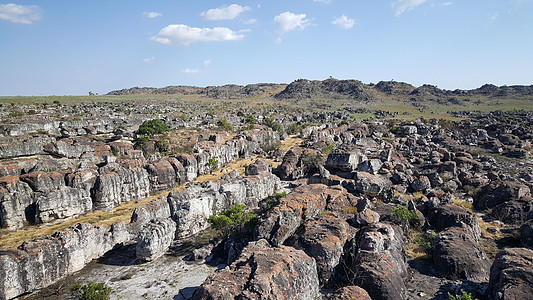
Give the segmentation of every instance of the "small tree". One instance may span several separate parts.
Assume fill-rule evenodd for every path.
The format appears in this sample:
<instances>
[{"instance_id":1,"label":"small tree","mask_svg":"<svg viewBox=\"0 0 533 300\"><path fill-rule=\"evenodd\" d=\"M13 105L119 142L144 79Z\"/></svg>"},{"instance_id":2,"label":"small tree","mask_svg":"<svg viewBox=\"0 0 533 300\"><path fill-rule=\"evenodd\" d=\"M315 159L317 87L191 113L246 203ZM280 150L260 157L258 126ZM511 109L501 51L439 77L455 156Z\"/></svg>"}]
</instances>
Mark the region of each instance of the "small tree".
<instances>
[{"instance_id":1,"label":"small tree","mask_svg":"<svg viewBox=\"0 0 533 300\"><path fill-rule=\"evenodd\" d=\"M226 118L221 118L217 123L217 125L220 129L224 130L233 131L234 129L234 127L230 124L229 123Z\"/></svg>"},{"instance_id":2,"label":"small tree","mask_svg":"<svg viewBox=\"0 0 533 300\"><path fill-rule=\"evenodd\" d=\"M144 135L148 135L152 136L158 134L162 134L170 130L170 129L167 124L163 121L159 119L151 119L153 120L148 120L143 122L139 127L137 131L138 134Z\"/></svg>"},{"instance_id":3,"label":"small tree","mask_svg":"<svg viewBox=\"0 0 533 300\"><path fill-rule=\"evenodd\" d=\"M245 205L241 204L235 204L232 208L225 210L221 211L219 214L210 216L207 220L211 225L215 229L219 231L226 238L232 235L237 236L245 234L249 229L254 227L257 222L257 216L254 212L250 211L245 211Z\"/></svg>"}]
</instances>

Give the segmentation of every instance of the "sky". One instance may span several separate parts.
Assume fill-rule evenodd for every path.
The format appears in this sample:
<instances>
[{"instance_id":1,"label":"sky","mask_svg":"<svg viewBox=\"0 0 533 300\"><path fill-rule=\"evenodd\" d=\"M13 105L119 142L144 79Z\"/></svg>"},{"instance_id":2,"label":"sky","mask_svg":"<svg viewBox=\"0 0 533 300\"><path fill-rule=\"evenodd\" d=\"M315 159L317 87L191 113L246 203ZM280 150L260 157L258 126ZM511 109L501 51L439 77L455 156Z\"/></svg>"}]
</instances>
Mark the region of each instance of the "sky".
<instances>
[{"instance_id":1,"label":"sky","mask_svg":"<svg viewBox=\"0 0 533 300\"><path fill-rule=\"evenodd\" d=\"M322 80L331 77L339 79L356 79L368 83L391 80L407 82L416 86L429 84L446 89L474 89L486 83L501 85L533 85L533 0L287 0L214 1L66 0L0 1L0 96L33 95L86 95L90 92L104 94L112 90L134 87L163 87L171 85L211 86L228 84L289 83L300 78Z\"/></svg>"}]
</instances>

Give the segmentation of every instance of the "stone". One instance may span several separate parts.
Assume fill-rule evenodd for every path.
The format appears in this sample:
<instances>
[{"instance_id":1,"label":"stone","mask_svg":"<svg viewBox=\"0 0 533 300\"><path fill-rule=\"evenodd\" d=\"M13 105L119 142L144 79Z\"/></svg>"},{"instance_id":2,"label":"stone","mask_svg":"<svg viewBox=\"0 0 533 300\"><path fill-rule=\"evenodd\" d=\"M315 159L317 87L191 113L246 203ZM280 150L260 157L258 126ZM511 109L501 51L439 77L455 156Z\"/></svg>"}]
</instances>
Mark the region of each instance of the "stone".
<instances>
[{"instance_id":1,"label":"stone","mask_svg":"<svg viewBox=\"0 0 533 300\"><path fill-rule=\"evenodd\" d=\"M342 197L347 193L344 189L333 188L320 184L311 184L294 189L292 192L281 198L279 204L272 208L259 222L255 230L254 236L258 239L265 239L275 246L280 246L290 237L295 233L298 228L304 221L309 220L317 216L319 212L325 209L329 201L336 201L335 198Z\"/></svg>"},{"instance_id":2,"label":"stone","mask_svg":"<svg viewBox=\"0 0 533 300\"><path fill-rule=\"evenodd\" d=\"M528 186L518 182L508 181L504 181L502 182L495 182L490 184L486 189L483 195L479 200L474 202L477 209L483 210L488 208L492 208L507 201L516 200L526 196L530 196L530 190Z\"/></svg>"},{"instance_id":3,"label":"stone","mask_svg":"<svg viewBox=\"0 0 533 300\"><path fill-rule=\"evenodd\" d=\"M304 250L306 254L315 259L317 267L320 284L323 285L327 284L333 274L335 268L338 264L343 253L343 248L347 240L353 238L355 231L347 222L341 219L334 213L327 213L320 216L316 219L305 222L302 226L301 232L296 234L294 248Z\"/></svg>"},{"instance_id":4,"label":"stone","mask_svg":"<svg viewBox=\"0 0 533 300\"><path fill-rule=\"evenodd\" d=\"M380 219L380 215L378 213L367 208L364 208L364 209L358 212L353 219L349 220L352 221L350 222L360 227L376 223L378 223Z\"/></svg>"},{"instance_id":5,"label":"stone","mask_svg":"<svg viewBox=\"0 0 533 300\"><path fill-rule=\"evenodd\" d=\"M354 176L356 183L356 190L361 193L365 194L372 197L376 197L382 194L386 190L390 188L391 184L386 178L380 175L376 175L364 172L356 172Z\"/></svg>"},{"instance_id":6,"label":"stone","mask_svg":"<svg viewBox=\"0 0 533 300\"><path fill-rule=\"evenodd\" d=\"M530 299L533 294L533 250L522 248L507 248L497 254L490 270L490 275L489 286L487 291L488 299L493 300Z\"/></svg>"},{"instance_id":7,"label":"stone","mask_svg":"<svg viewBox=\"0 0 533 300\"><path fill-rule=\"evenodd\" d=\"M339 289L332 293L327 295L326 298L328 300L371 300L371 299L367 292L363 289L357 286L347 286Z\"/></svg>"},{"instance_id":8,"label":"stone","mask_svg":"<svg viewBox=\"0 0 533 300\"><path fill-rule=\"evenodd\" d=\"M343 151L336 149L331 153L330 153L325 164L327 168L339 169L343 171L351 172L357 170L359 164L366 160L366 156L359 150Z\"/></svg>"},{"instance_id":9,"label":"stone","mask_svg":"<svg viewBox=\"0 0 533 300\"><path fill-rule=\"evenodd\" d=\"M267 160L262 159L258 159L251 164L245 167L245 175L257 175L263 172L268 172L268 173L272 172L272 169L270 165Z\"/></svg>"},{"instance_id":10,"label":"stone","mask_svg":"<svg viewBox=\"0 0 533 300\"><path fill-rule=\"evenodd\" d=\"M362 228L348 245L336 277L350 285L357 285L366 290L372 299L406 299L407 290L404 281L408 274L405 253L403 233L400 227L384 223L377 223Z\"/></svg>"},{"instance_id":11,"label":"stone","mask_svg":"<svg viewBox=\"0 0 533 300\"><path fill-rule=\"evenodd\" d=\"M176 223L169 218L164 219L159 219L153 220L143 226L143 228L139 233L137 237L136 252L136 257L143 261L151 261L163 255L168 249L174 239L176 228Z\"/></svg>"},{"instance_id":12,"label":"stone","mask_svg":"<svg viewBox=\"0 0 533 300\"><path fill-rule=\"evenodd\" d=\"M468 211L464 208L451 204L442 205L429 209L427 213L427 220L436 231L441 231L451 227L460 227L464 224L472 234L470 236L477 242L478 242L481 236L481 230L477 219L472 212Z\"/></svg>"},{"instance_id":13,"label":"stone","mask_svg":"<svg viewBox=\"0 0 533 300\"><path fill-rule=\"evenodd\" d=\"M298 299L307 300L314 300L320 298L319 283L315 260L307 255L304 251L285 246L277 248L269 246L268 242L263 240L251 243L244 249L239 259L229 266L209 276L205 281L195 292L192 299L196 300L205 299L292 299L298 294Z\"/></svg>"},{"instance_id":14,"label":"stone","mask_svg":"<svg viewBox=\"0 0 533 300\"><path fill-rule=\"evenodd\" d=\"M366 160L357 165L357 169L358 171L376 174L380 169L382 166L382 162L378 159L369 159L371 160Z\"/></svg>"},{"instance_id":15,"label":"stone","mask_svg":"<svg viewBox=\"0 0 533 300\"><path fill-rule=\"evenodd\" d=\"M449 279L458 280L487 281L488 277L490 265L490 261L478 244L475 238L468 227L464 225L460 227L450 227L439 233L438 238L435 244L433 256L433 266L438 276Z\"/></svg>"}]
</instances>

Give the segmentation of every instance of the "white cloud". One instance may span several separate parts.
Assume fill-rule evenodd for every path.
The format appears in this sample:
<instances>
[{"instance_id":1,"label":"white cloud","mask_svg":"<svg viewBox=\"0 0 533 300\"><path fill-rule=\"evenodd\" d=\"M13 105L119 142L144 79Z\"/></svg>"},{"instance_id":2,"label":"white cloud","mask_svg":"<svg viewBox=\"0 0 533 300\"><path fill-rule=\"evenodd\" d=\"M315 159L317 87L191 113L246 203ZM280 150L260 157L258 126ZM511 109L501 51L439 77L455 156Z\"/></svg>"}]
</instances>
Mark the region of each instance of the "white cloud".
<instances>
[{"instance_id":1,"label":"white cloud","mask_svg":"<svg viewBox=\"0 0 533 300\"><path fill-rule=\"evenodd\" d=\"M322 2L323 3L328 4L333 0L313 0L313 2Z\"/></svg>"},{"instance_id":2,"label":"white cloud","mask_svg":"<svg viewBox=\"0 0 533 300\"><path fill-rule=\"evenodd\" d=\"M144 12L143 15L144 16L148 18L152 18L161 17L162 15L161 13L155 12Z\"/></svg>"},{"instance_id":3,"label":"white cloud","mask_svg":"<svg viewBox=\"0 0 533 300\"><path fill-rule=\"evenodd\" d=\"M426 2L426 0L398 0L392 4L392 8L395 12L395 15L398 16L402 14L407 11L411 10L415 7L420 5Z\"/></svg>"},{"instance_id":4,"label":"white cloud","mask_svg":"<svg viewBox=\"0 0 533 300\"><path fill-rule=\"evenodd\" d=\"M180 72L187 74L195 74L200 72L200 70L198 69L194 69L188 68L183 70Z\"/></svg>"},{"instance_id":5,"label":"white cloud","mask_svg":"<svg viewBox=\"0 0 533 300\"><path fill-rule=\"evenodd\" d=\"M182 24L171 24L160 30L157 36L154 36L150 39L165 45L179 45L188 46L193 43L200 42L225 41L234 41L243 39L245 36L225 27L205 28L190 27Z\"/></svg>"},{"instance_id":6,"label":"white cloud","mask_svg":"<svg viewBox=\"0 0 533 300\"><path fill-rule=\"evenodd\" d=\"M357 22L353 19L351 19L344 15L341 15L343 16L334 19L331 23L335 25L337 25L345 29L349 29L353 27L355 24Z\"/></svg>"},{"instance_id":7,"label":"white cloud","mask_svg":"<svg viewBox=\"0 0 533 300\"><path fill-rule=\"evenodd\" d=\"M231 5L213 9L210 9L206 12L202 12L200 15L204 17L208 20L231 20L236 18L240 14L246 11L252 10L247 6L242 6L235 4L231 4Z\"/></svg>"},{"instance_id":8,"label":"white cloud","mask_svg":"<svg viewBox=\"0 0 533 300\"><path fill-rule=\"evenodd\" d=\"M211 61L209 58L207 61L206 59L203 63L203 67L205 68L209 67L210 63L211 65Z\"/></svg>"},{"instance_id":9,"label":"white cloud","mask_svg":"<svg viewBox=\"0 0 533 300\"><path fill-rule=\"evenodd\" d=\"M41 9L37 6L33 5L29 6L19 5L11 3L6 4L0 4L0 20L6 20L15 23L28 24L32 24L33 22L41 20Z\"/></svg>"},{"instance_id":10,"label":"white cloud","mask_svg":"<svg viewBox=\"0 0 533 300\"><path fill-rule=\"evenodd\" d=\"M493 13L488 15L489 19L492 21L494 21L498 19L499 15L499 14L497 11Z\"/></svg>"},{"instance_id":11,"label":"white cloud","mask_svg":"<svg viewBox=\"0 0 533 300\"><path fill-rule=\"evenodd\" d=\"M442 6L450 6L454 3L450 2L446 2L442 3Z\"/></svg>"},{"instance_id":12,"label":"white cloud","mask_svg":"<svg viewBox=\"0 0 533 300\"><path fill-rule=\"evenodd\" d=\"M145 58L141 61L144 63L149 63L155 60L155 57L151 56L153 57Z\"/></svg>"},{"instance_id":13,"label":"white cloud","mask_svg":"<svg viewBox=\"0 0 533 300\"><path fill-rule=\"evenodd\" d=\"M275 16L274 20L278 25L279 34L283 34L296 29L303 29L309 25L310 25L310 20L306 19L306 14L295 14L287 11L279 15Z\"/></svg>"}]
</instances>

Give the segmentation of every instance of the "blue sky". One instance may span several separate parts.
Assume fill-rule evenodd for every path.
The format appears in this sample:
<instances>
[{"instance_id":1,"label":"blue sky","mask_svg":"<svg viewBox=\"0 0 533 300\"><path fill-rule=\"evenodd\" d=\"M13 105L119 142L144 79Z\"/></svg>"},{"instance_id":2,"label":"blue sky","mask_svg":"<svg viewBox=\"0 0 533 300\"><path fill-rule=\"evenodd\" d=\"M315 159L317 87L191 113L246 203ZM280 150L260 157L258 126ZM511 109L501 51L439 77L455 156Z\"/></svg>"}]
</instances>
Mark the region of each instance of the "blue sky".
<instances>
[{"instance_id":1,"label":"blue sky","mask_svg":"<svg viewBox=\"0 0 533 300\"><path fill-rule=\"evenodd\" d=\"M533 0L377 0L203 1L164 1L102 0L80 1L67 0L33 1L0 1L0 95L86 95L90 91L102 94L112 90L140 86L194 85L199 86L268 82L285 83L301 78L322 80L330 76L340 79L358 79L366 83L388 80L404 81L417 86L427 83L448 89L473 89L487 82L498 85L533 84Z\"/></svg>"}]
</instances>

